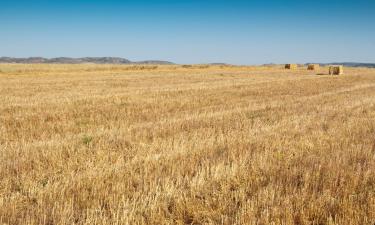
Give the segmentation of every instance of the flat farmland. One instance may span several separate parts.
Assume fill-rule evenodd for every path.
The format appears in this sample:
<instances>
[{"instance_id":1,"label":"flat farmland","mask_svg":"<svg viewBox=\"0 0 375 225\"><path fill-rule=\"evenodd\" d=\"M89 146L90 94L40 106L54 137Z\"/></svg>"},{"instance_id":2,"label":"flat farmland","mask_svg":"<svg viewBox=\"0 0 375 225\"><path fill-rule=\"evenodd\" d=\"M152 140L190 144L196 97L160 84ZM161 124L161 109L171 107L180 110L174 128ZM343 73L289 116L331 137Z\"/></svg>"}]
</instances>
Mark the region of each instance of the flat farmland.
<instances>
[{"instance_id":1,"label":"flat farmland","mask_svg":"<svg viewBox=\"0 0 375 225\"><path fill-rule=\"evenodd\" d=\"M375 69L357 68L345 68L345 76L327 76L328 68L324 67L317 71L308 71L305 67L287 71L281 67L210 66L92 65L50 65L0 64L0 223L9 224L375 224Z\"/></svg>"}]
</instances>

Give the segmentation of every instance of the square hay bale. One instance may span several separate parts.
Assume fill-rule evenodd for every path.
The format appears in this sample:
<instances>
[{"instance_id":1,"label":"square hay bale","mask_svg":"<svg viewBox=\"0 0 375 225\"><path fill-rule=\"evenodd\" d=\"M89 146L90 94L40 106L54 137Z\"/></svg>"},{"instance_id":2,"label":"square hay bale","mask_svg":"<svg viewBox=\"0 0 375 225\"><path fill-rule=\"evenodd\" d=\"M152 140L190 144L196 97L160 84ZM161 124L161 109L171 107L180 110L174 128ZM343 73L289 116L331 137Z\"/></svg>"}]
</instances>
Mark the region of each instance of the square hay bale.
<instances>
[{"instance_id":1,"label":"square hay bale","mask_svg":"<svg viewBox=\"0 0 375 225\"><path fill-rule=\"evenodd\" d=\"M332 75L343 75L344 73L342 64L341 66L330 66L329 69L329 74Z\"/></svg>"},{"instance_id":2,"label":"square hay bale","mask_svg":"<svg viewBox=\"0 0 375 225\"><path fill-rule=\"evenodd\" d=\"M320 67L320 65L318 64L309 64L308 66L308 70L318 70Z\"/></svg>"},{"instance_id":3,"label":"square hay bale","mask_svg":"<svg viewBox=\"0 0 375 225\"><path fill-rule=\"evenodd\" d=\"M296 69L298 68L298 65L296 64L286 64L285 67L285 69L291 69L289 70Z\"/></svg>"}]
</instances>

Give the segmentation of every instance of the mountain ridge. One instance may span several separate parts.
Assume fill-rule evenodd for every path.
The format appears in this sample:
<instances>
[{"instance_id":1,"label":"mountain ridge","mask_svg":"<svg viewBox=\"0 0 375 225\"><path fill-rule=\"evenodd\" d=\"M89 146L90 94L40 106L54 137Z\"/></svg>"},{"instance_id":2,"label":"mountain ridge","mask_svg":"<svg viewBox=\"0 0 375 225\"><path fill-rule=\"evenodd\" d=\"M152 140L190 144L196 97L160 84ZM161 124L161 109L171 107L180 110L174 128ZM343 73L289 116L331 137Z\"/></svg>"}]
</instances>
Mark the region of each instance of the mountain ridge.
<instances>
[{"instance_id":1,"label":"mountain ridge","mask_svg":"<svg viewBox=\"0 0 375 225\"><path fill-rule=\"evenodd\" d=\"M133 61L124 58L116 57L84 57L80 58L62 57L51 58L37 57L20 58L6 57L0 57L0 63L9 63L42 64L79 64L83 63L104 64L150 64L169 65L174 64L173 62L157 60Z\"/></svg>"},{"instance_id":2,"label":"mountain ridge","mask_svg":"<svg viewBox=\"0 0 375 225\"><path fill-rule=\"evenodd\" d=\"M21 63L28 64L82 64L86 63L99 64L117 64L121 65L124 64L146 64L153 65L151 64L158 65L171 65L176 64L170 61L156 60L132 61L124 58L118 57L84 57L80 58L66 57L57 57L53 58L35 57L20 58L10 57L0 57L0 63L18 63L23 64ZM348 67L360 67L375 68L375 63L346 62L335 62L331 63L313 63L316 64L320 64L321 66L336 65L342 65ZM230 65L225 63L211 63L207 65ZM263 64L266 65L277 65L270 62L270 64ZM310 64L309 62L304 65Z\"/></svg>"},{"instance_id":3,"label":"mountain ridge","mask_svg":"<svg viewBox=\"0 0 375 225\"><path fill-rule=\"evenodd\" d=\"M313 64L318 64L322 66L335 65L342 65L348 67L360 67L375 68L375 63L368 63L352 62L334 62L332 63L311 63ZM310 64L310 63L306 63L306 65Z\"/></svg>"}]
</instances>

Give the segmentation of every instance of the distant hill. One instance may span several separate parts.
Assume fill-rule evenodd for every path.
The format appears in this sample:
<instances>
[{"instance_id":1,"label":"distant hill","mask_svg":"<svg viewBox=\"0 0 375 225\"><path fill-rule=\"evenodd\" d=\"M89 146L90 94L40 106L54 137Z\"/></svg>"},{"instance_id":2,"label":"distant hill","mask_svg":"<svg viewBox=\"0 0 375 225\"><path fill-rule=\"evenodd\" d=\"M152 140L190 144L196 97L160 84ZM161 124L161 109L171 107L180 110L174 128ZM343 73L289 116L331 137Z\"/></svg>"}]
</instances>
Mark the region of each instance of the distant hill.
<instances>
[{"instance_id":1,"label":"distant hill","mask_svg":"<svg viewBox=\"0 0 375 225\"><path fill-rule=\"evenodd\" d=\"M375 68L375 63L363 63L349 62L345 62L343 63L334 63L332 64L337 64L346 66L351 67L362 67Z\"/></svg>"},{"instance_id":2,"label":"distant hill","mask_svg":"<svg viewBox=\"0 0 375 225\"><path fill-rule=\"evenodd\" d=\"M83 63L104 64L157 64L162 65L173 64L175 63L164 61L154 60L135 62L133 62L127 59L116 57L95 57L73 58L66 57L50 58L36 57L22 58L0 57L0 63L17 63L34 64L38 63L45 64L51 63L49 64L79 64Z\"/></svg>"},{"instance_id":3,"label":"distant hill","mask_svg":"<svg viewBox=\"0 0 375 225\"><path fill-rule=\"evenodd\" d=\"M175 63L173 63L168 61L152 60L148 60L146 61L142 61L134 62L132 63L139 64L147 64L162 65L171 65Z\"/></svg>"},{"instance_id":4,"label":"distant hill","mask_svg":"<svg viewBox=\"0 0 375 225\"><path fill-rule=\"evenodd\" d=\"M207 65L220 66L230 66L230 64L224 63L210 63Z\"/></svg>"},{"instance_id":5,"label":"distant hill","mask_svg":"<svg viewBox=\"0 0 375 225\"><path fill-rule=\"evenodd\" d=\"M343 65L347 67L360 67L375 68L375 63L366 63L350 62L334 62L332 63L317 63L315 64L320 64L321 66L336 65ZM309 63L308 63L306 64L311 64Z\"/></svg>"},{"instance_id":6,"label":"distant hill","mask_svg":"<svg viewBox=\"0 0 375 225\"><path fill-rule=\"evenodd\" d=\"M173 65L173 62L157 60L135 61L130 61L130 60L118 57L95 57L73 58L68 57L48 58L38 57L20 58L4 57L0 57L0 63L13 63L36 64L80 64L84 63L101 64L142 64L165 65ZM332 65L343 65L347 67L360 67L375 68L375 63L369 63L347 62L335 62L333 63L313 63L315 64L319 64L323 66ZM225 63L211 63L207 65L230 65ZM271 66L276 64L271 63L269 64L264 64L264 66ZM305 65L310 64L309 62Z\"/></svg>"}]
</instances>

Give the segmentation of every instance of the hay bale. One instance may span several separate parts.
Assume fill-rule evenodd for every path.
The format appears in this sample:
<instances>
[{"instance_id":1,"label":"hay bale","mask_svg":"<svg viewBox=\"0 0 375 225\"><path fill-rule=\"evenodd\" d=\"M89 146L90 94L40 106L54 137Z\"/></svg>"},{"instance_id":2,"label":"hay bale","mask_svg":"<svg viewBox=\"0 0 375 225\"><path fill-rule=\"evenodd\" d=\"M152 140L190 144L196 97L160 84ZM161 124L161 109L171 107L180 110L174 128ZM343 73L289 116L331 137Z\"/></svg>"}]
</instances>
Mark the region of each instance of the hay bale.
<instances>
[{"instance_id":1,"label":"hay bale","mask_svg":"<svg viewBox=\"0 0 375 225\"><path fill-rule=\"evenodd\" d=\"M318 64L309 64L308 66L308 70L318 70L320 67L320 65Z\"/></svg>"},{"instance_id":2,"label":"hay bale","mask_svg":"<svg viewBox=\"0 0 375 225\"><path fill-rule=\"evenodd\" d=\"M286 64L285 67L285 69L291 69L289 70L296 69L298 68L298 65L296 64Z\"/></svg>"},{"instance_id":3,"label":"hay bale","mask_svg":"<svg viewBox=\"0 0 375 225\"><path fill-rule=\"evenodd\" d=\"M338 66L330 66L329 69L329 74L332 75L342 75L344 74L343 67L342 65Z\"/></svg>"}]
</instances>

